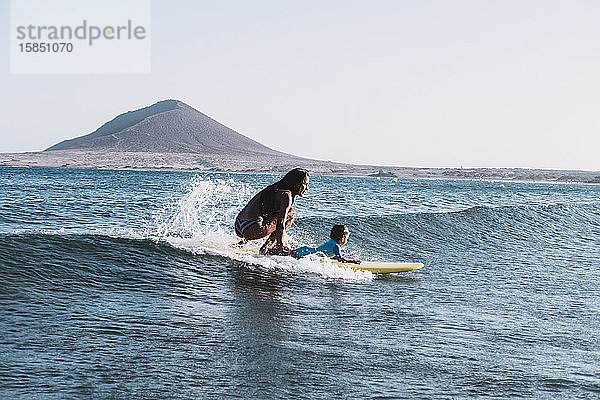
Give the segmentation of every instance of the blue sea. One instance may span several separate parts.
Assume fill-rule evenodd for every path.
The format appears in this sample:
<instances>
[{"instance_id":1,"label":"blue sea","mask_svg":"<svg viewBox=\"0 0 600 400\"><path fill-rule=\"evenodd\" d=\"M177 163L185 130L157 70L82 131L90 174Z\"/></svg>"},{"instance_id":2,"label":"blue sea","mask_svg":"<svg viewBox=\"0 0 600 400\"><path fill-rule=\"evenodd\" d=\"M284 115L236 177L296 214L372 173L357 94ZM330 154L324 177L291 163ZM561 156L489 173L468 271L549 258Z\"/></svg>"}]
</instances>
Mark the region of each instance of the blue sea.
<instances>
[{"instance_id":1,"label":"blue sea","mask_svg":"<svg viewBox=\"0 0 600 400\"><path fill-rule=\"evenodd\" d=\"M324 243L333 224L346 223L351 233L343 255L368 260L424 262L423 270L379 276L345 269L313 259L251 255L229 250L237 240L232 230L235 215L252 195L281 176L176 172L0 167L0 399L132 398L151 399L291 398L296 399L351 398L395 399L516 398L600 398L600 186L586 185L475 181L405 180L312 176L308 193L293 204L298 216L287 237L291 247ZM248 244L248 250L260 247L259 241Z\"/></svg>"}]
</instances>

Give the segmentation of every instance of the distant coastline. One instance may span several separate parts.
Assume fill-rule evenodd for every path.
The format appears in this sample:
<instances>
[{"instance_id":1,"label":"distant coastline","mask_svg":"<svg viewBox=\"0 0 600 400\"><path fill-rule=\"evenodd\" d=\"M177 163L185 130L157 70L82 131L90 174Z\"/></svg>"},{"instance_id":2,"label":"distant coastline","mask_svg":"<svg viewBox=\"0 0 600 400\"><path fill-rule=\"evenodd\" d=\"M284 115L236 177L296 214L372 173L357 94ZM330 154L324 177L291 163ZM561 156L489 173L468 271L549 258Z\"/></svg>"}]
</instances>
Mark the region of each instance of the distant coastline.
<instances>
[{"instance_id":1,"label":"distant coastline","mask_svg":"<svg viewBox=\"0 0 600 400\"><path fill-rule=\"evenodd\" d=\"M14 153L0 153L0 166L109 169L120 170L159 170L192 171L207 173L214 172L264 174L281 174L295 167L306 167L314 174L334 176L380 177L380 179L423 179L472 180L514 182L575 183L600 184L600 171L560 170L513 168L431 168L359 165L284 156L260 157L254 158L219 154L204 155L189 153L112 152L108 151L57 150L56 151Z\"/></svg>"}]
</instances>

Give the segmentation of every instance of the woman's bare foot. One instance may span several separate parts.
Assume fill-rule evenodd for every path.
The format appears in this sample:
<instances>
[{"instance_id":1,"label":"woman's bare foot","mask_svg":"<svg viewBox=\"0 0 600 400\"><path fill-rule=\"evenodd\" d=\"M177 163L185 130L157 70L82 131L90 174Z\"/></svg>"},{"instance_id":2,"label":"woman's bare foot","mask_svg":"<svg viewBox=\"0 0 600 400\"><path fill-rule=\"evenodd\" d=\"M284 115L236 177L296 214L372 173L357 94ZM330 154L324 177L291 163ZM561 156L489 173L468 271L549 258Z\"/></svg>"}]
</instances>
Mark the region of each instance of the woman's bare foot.
<instances>
[{"instance_id":1,"label":"woman's bare foot","mask_svg":"<svg viewBox=\"0 0 600 400\"><path fill-rule=\"evenodd\" d=\"M292 254L293 250L286 246L282 246L278 247L274 247L268 250L266 254L271 255L277 255L288 256Z\"/></svg>"},{"instance_id":2,"label":"woman's bare foot","mask_svg":"<svg viewBox=\"0 0 600 400\"><path fill-rule=\"evenodd\" d=\"M263 245L260 249L259 252L260 255L264 255L269 254L269 253L272 249L274 242L273 242L268 239Z\"/></svg>"}]
</instances>

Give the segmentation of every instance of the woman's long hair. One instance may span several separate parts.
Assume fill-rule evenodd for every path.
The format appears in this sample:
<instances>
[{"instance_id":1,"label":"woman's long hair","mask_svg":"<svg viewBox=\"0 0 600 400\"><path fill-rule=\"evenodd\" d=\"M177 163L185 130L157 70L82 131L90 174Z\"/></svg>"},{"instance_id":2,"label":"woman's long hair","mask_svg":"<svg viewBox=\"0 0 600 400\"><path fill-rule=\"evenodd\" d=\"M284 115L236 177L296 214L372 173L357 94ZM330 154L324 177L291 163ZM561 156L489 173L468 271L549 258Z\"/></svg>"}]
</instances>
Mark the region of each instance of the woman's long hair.
<instances>
[{"instance_id":1,"label":"woman's long hair","mask_svg":"<svg viewBox=\"0 0 600 400\"><path fill-rule=\"evenodd\" d=\"M272 215L275 211L275 199L277 191L288 190L292 192L292 204L297 193L304 182L304 180L309 174L308 170L300 168L296 168L285 174L285 176L279 181L274 183L263 189L261 197L261 214L266 217Z\"/></svg>"}]
</instances>

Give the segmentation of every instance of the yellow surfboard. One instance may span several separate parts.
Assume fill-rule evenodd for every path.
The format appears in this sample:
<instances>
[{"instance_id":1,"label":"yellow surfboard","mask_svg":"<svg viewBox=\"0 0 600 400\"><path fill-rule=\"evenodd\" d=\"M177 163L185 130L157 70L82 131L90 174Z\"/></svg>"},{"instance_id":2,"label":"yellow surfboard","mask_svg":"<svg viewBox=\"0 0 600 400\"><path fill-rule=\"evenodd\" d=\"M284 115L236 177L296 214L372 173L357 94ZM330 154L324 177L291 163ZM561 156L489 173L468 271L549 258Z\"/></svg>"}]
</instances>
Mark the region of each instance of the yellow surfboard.
<instances>
[{"instance_id":1,"label":"yellow surfboard","mask_svg":"<svg viewBox=\"0 0 600 400\"><path fill-rule=\"evenodd\" d=\"M345 267L357 270L368 271L375 274L382 274L404 272L417 270L423 267L424 263L395 262L366 261L361 261L360 264L340 262L332 260L332 263L340 267Z\"/></svg>"},{"instance_id":2,"label":"yellow surfboard","mask_svg":"<svg viewBox=\"0 0 600 400\"><path fill-rule=\"evenodd\" d=\"M383 274L405 272L417 270L423 267L424 263L398 262L366 261L362 259L360 264L334 261L334 259L330 259L331 263L336 266L350 268L354 270L367 271L376 274ZM219 247L205 244L203 247L221 251L239 254L259 255L257 249L248 249L241 247ZM324 258L320 262L324 262L328 259ZM271 257L269 256L259 256L262 257Z\"/></svg>"}]
</instances>

